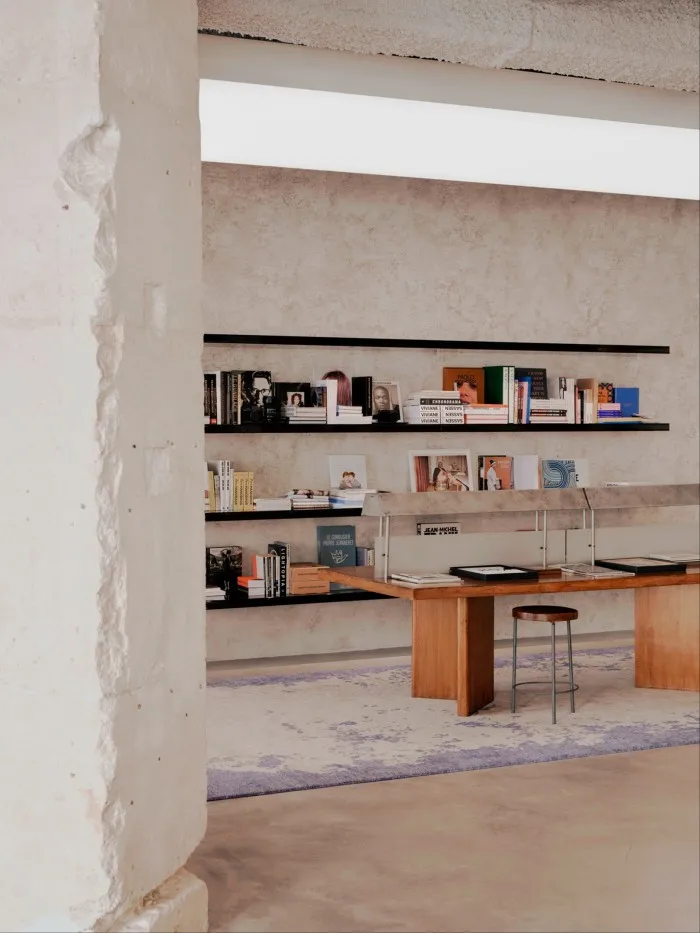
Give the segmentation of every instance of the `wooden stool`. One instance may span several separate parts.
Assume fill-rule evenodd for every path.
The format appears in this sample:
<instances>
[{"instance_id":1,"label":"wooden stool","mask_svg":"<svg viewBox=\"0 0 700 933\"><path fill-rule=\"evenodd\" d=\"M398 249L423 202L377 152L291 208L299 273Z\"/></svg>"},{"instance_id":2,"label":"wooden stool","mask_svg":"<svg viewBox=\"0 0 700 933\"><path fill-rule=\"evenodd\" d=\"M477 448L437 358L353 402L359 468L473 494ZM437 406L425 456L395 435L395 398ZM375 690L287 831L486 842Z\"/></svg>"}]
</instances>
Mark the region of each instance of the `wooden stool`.
<instances>
[{"instance_id":1,"label":"wooden stool","mask_svg":"<svg viewBox=\"0 0 700 933\"><path fill-rule=\"evenodd\" d=\"M518 620L537 622L547 622L551 624L551 686L552 708L552 723L556 724L556 692L565 692L570 694L570 704L571 712L575 712L574 691L579 688L574 684L573 675L572 643L571 636L571 621L578 618L577 610L561 606L533 605L516 607L512 610L513 620L513 646L511 712L515 712L516 689L519 685L542 683L544 681L530 681L516 682L517 652L517 626ZM569 679L569 686L564 690L557 691L556 682L555 624L562 621L566 622L567 628Z\"/></svg>"}]
</instances>

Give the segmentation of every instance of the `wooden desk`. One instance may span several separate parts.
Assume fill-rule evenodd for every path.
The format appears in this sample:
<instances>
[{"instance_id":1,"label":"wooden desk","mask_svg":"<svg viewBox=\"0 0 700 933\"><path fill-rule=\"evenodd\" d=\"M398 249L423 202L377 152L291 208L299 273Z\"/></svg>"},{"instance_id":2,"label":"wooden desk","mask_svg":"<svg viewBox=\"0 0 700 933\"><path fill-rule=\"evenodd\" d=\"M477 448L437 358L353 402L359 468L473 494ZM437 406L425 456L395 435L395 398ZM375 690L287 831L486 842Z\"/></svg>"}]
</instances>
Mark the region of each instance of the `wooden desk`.
<instances>
[{"instance_id":1,"label":"wooden desk","mask_svg":"<svg viewBox=\"0 0 700 933\"><path fill-rule=\"evenodd\" d=\"M460 586L422 587L374 578L375 568L352 568L345 570L328 569L325 573L330 581L411 601L413 614L412 641L412 697L457 700L457 715L471 715L494 700L494 597L521 595L635 589L635 686L696 691L700 688L700 609L699 592L700 574L696 571L678 574L643 575L617 578L587 579L563 577L559 571L542 571L538 579L520 583L511 582L487 583L465 580Z\"/></svg>"}]
</instances>

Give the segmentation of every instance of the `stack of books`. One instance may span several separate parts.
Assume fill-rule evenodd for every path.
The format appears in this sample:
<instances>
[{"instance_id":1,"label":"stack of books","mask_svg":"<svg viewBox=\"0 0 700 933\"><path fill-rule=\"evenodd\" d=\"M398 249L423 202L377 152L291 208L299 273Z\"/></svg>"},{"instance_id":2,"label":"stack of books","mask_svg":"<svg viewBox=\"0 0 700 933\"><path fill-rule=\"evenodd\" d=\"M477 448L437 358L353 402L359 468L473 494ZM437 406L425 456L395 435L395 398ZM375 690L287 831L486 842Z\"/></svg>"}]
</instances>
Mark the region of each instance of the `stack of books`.
<instances>
[{"instance_id":1,"label":"stack of books","mask_svg":"<svg viewBox=\"0 0 700 933\"><path fill-rule=\"evenodd\" d=\"M323 579L321 575L325 568L318 564L307 562L299 562L290 564L291 595L322 595L330 593L330 586L328 581Z\"/></svg>"},{"instance_id":2,"label":"stack of books","mask_svg":"<svg viewBox=\"0 0 700 933\"><path fill-rule=\"evenodd\" d=\"M226 600L226 594L224 589L218 586L213 586L207 585L205 590L207 602L222 602Z\"/></svg>"},{"instance_id":3,"label":"stack of books","mask_svg":"<svg viewBox=\"0 0 700 933\"><path fill-rule=\"evenodd\" d=\"M322 490L300 489L295 489L288 494L293 510L317 510L330 508L330 499L328 493Z\"/></svg>"},{"instance_id":4,"label":"stack of books","mask_svg":"<svg viewBox=\"0 0 700 933\"><path fill-rule=\"evenodd\" d=\"M484 404L478 403L463 406L464 423L468 425L473 424L508 424L508 406L503 404Z\"/></svg>"},{"instance_id":5,"label":"stack of books","mask_svg":"<svg viewBox=\"0 0 700 933\"><path fill-rule=\"evenodd\" d=\"M534 424L555 424L559 423L564 424L569 423L569 410L567 400L558 398L552 398L548 399L530 399L529 423Z\"/></svg>"},{"instance_id":6,"label":"stack of books","mask_svg":"<svg viewBox=\"0 0 700 933\"><path fill-rule=\"evenodd\" d=\"M372 547L357 546L356 549L356 563L358 567L363 566L375 566L375 549Z\"/></svg>"},{"instance_id":7,"label":"stack of books","mask_svg":"<svg viewBox=\"0 0 700 933\"><path fill-rule=\"evenodd\" d=\"M284 496L279 497L257 498L254 501L255 511L259 512L270 511L291 511L292 507L292 502L288 497Z\"/></svg>"},{"instance_id":8,"label":"stack of books","mask_svg":"<svg viewBox=\"0 0 700 933\"><path fill-rule=\"evenodd\" d=\"M242 576L238 578L238 591L239 595L252 599L261 599L265 598L265 579L251 576Z\"/></svg>"},{"instance_id":9,"label":"stack of books","mask_svg":"<svg viewBox=\"0 0 700 933\"><path fill-rule=\"evenodd\" d=\"M361 508L364 503L364 498L367 493L376 493L376 490L360 489L331 489L329 493L330 507L335 509L352 508Z\"/></svg>"},{"instance_id":10,"label":"stack of books","mask_svg":"<svg viewBox=\"0 0 700 933\"><path fill-rule=\"evenodd\" d=\"M343 425L372 423L372 418L371 414L367 415L363 414L363 405L337 405L335 423Z\"/></svg>"},{"instance_id":11,"label":"stack of books","mask_svg":"<svg viewBox=\"0 0 700 933\"><path fill-rule=\"evenodd\" d=\"M289 419L290 424L300 423L317 424L325 424L327 420L326 411L325 407L311 407L290 405L285 407L284 412L285 416Z\"/></svg>"},{"instance_id":12,"label":"stack of books","mask_svg":"<svg viewBox=\"0 0 700 933\"><path fill-rule=\"evenodd\" d=\"M598 403L598 420L600 421L621 418L621 403Z\"/></svg>"},{"instance_id":13,"label":"stack of books","mask_svg":"<svg viewBox=\"0 0 700 933\"><path fill-rule=\"evenodd\" d=\"M404 417L407 424L440 425L464 425L464 419L463 405L458 391L428 389L409 394L404 409Z\"/></svg>"}]
</instances>

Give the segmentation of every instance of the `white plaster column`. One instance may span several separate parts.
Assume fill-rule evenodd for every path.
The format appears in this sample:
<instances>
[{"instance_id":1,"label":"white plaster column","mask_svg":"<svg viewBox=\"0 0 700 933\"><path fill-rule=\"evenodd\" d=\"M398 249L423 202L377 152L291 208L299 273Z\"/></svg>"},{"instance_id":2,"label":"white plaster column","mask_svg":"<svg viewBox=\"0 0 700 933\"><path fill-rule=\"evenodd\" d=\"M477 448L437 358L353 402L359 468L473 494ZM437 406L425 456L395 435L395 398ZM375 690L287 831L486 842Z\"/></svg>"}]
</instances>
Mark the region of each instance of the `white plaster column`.
<instances>
[{"instance_id":1,"label":"white plaster column","mask_svg":"<svg viewBox=\"0 0 700 933\"><path fill-rule=\"evenodd\" d=\"M206 887L181 868L205 830L204 646L200 294L201 243L196 0L0 0L0 201L3 219L0 225L0 930L49 931L206 930Z\"/></svg>"}]
</instances>

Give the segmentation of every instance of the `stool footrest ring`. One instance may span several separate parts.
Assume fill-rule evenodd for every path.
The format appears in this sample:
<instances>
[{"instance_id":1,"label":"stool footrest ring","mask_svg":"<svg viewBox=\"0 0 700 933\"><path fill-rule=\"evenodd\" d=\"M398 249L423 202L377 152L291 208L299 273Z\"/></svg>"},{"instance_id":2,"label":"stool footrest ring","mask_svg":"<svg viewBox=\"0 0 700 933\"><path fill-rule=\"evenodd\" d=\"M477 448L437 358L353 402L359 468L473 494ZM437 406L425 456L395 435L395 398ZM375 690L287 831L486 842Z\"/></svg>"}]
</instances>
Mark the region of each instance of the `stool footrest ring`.
<instances>
[{"instance_id":1,"label":"stool footrest ring","mask_svg":"<svg viewBox=\"0 0 700 933\"><path fill-rule=\"evenodd\" d=\"M534 680L530 681L520 681L513 684L511 689L516 689L521 686L530 685L537 685L547 687L547 693L551 693L551 680ZM574 684L573 689L568 685L568 681L561 681L557 680L556 685L566 683L566 687L556 690L556 694L571 693L576 691L580 688L578 684ZM535 690L532 694L536 694Z\"/></svg>"}]
</instances>

